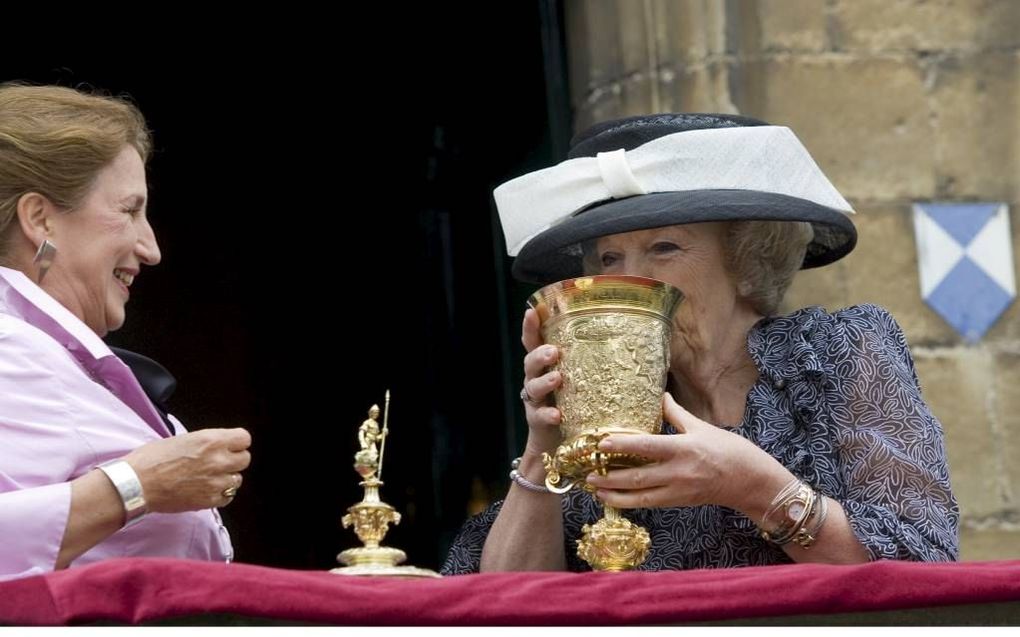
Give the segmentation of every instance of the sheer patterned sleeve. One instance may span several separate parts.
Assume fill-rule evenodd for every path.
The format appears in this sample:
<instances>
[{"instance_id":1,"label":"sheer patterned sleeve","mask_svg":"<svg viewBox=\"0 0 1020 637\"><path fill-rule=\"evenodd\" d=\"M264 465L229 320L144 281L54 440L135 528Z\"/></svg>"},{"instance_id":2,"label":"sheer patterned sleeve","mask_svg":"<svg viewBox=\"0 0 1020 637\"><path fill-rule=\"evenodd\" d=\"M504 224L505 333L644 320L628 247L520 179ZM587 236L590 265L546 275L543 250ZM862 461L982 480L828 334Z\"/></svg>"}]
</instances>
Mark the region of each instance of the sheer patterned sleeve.
<instances>
[{"instance_id":1,"label":"sheer patterned sleeve","mask_svg":"<svg viewBox=\"0 0 1020 637\"><path fill-rule=\"evenodd\" d=\"M833 366L835 386L829 404L837 453L837 464L845 490L838 498L846 513L853 531L874 559L941 561L958 559L958 507L951 490L942 428L924 401L905 337L895 320L882 308L867 305L852 307L838 313L828 344L828 357Z\"/></svg>"},{"instance_id":2,"label":"sheer patterned sleeve","mask_svg":"<svg viewBox=\"0 0 1020 637\"><path fill-rule=\"evenodd\" d=\"M482 552L489 533L501 510L504 501L500 500L492 504L484 511L470 518L465 522L451 546L446 559L440 571L444 575L453 575L479 573ZM576 542L582 526L595 521L594 506L587 494L581 494L576 490L561 498L564 527L564 544L568 571L578 572L591 570L590 566L580 560L576 555Z\"/></svg>"},{"instance_id":3,"label":"sheer patterned sleeve","mask_svg":"<svg viewBox=\"0 0 1020 637\"><path fill-rule=\"evenodd\" d=\"M470 518L465 522L450 548L446 559L440 571L443 576L479 573L482 550L489 532L498 515L502 505L502 500L494 503L482 512Z\"/></svg>"}]
</instances>

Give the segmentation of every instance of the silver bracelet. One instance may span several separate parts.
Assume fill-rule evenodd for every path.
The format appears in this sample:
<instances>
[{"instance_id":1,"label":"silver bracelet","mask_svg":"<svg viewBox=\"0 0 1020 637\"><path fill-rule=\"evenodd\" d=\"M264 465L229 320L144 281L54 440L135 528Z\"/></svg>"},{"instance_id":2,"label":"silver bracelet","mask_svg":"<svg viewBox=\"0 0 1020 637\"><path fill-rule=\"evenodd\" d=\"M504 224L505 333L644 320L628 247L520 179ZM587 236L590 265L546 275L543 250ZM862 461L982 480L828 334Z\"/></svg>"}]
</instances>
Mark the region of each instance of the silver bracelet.
<instances>
[{"instance_id":1,"label":"silver bracelet","mask_svg":"<svg viewBox=\"0 0 1020 637\"><path fill-rule=\"evenodd\" d=\"M527 490L538 493L553 493L543 485L536 484L530 481L518 471L522 458L518 457L512 461L512 469L509 475L510 479L519 486Z\"/></svg>"},{"instance_id":2,"label":"silver bracelet","mask_svg":"<svg viewBox=\"0 0 1020 637\"><path fill-rule=\"evenodd\" d=\"M118 459L101 464L97 468L107 476L120 495L125 511L125 522L122 528L126 528L141 520L148 511L147 505L141 484L136 473L127 461Z\"/></svg>"}]
</instances>

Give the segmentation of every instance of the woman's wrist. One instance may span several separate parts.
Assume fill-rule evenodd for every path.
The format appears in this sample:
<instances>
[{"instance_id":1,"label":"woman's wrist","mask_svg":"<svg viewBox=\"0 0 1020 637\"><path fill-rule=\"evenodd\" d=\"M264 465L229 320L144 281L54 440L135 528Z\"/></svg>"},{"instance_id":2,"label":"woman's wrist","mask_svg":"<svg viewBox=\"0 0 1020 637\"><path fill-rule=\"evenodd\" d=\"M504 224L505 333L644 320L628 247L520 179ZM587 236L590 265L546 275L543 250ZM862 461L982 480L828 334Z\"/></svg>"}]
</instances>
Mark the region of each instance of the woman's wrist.
<instances>
[{"instance_id":1,"label":"woman's wrist","mask_svg":"<svg viewBox=\"0 0 1020 637\"><path fill-rule=\"evenodd\" d=\"M749 472L747 480L737 488L735 495L736 500L732 507L746 516L759 526L763 523L766 514L774 498L779 493L796 478L790 471L775 459L761 451L764 461L760 463L757 469Z\"/></svg>"},{"instance_id":2,"label":"woman's wrist","mask_svg":"<svg viewBox=\"0 0 1020 637\"><path fill-rule=\"evenodd\" d=\"M562 441L562 437L558 428L554 427L549 431L538 433L534 431L530 431L523 451L521 457L530 461L537 461L538 465L542 463L543 454L553 455Z\"/></svg>"},{"instance_id":3,"label":"woman's wrist","mask_svg":"<svg viewBox=\"0 0 1020 637\"><path fill-rule=\"evenodd\" d=\"M124 526L128 527L140 521L149 511L142 486L137 474L129 463L123 459L117 459L99 465L97 469L104 473L116 490L121 500L125 512Z\"/></svg>"},{"instance_id":4,"label":"woman's wrist","mask_svg":"<svg viewBox=\"0 0 1020 637\"><path fill-rule=\"evenodd\" d=\"M542 457L542 452L535 451L527 447L519 459L517 470L520 475L531 482L544 485L546 473Z\"/></svg>"}]
</instances>

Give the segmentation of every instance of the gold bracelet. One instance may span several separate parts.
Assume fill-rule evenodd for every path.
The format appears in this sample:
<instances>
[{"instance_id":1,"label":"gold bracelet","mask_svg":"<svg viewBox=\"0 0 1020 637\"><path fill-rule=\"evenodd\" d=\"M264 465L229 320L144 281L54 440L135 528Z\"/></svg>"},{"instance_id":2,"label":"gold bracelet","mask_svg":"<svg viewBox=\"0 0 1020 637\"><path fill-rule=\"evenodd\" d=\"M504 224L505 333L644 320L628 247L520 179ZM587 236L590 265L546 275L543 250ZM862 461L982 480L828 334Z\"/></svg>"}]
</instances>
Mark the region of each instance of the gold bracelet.
<instances>
[{"instance_id":1,"label":"gold bracelet","mask_svg":"<svg viewBox=\"0 0 1020 637\"><path fill-rule=\"evenodd\" d=\"M808 485L797 478L783 488L772 501L764 516L760 530L762 538L777 546L782 546L796 539L800 546L810 546L814 541L814 534L807 532L804 527L806 522L815 514L820 496ZM813 526L812 531L816 532L821 527L820 523Z\"/></svg>"},{"instance_id":2,"label":"gold bracelet","mask_svg":"<svg viewBox=\"0 0 1020 637\"><path fill-rule=\"evenodd\" d=\"M809 530L806 526L798 530L794 541L804 549L808 549L816 541L819 532L824 524L828 511L828 505L827 498L823 495L817 494L818 503L812 515L816 519Z\"/></svg>"}]
</instances>

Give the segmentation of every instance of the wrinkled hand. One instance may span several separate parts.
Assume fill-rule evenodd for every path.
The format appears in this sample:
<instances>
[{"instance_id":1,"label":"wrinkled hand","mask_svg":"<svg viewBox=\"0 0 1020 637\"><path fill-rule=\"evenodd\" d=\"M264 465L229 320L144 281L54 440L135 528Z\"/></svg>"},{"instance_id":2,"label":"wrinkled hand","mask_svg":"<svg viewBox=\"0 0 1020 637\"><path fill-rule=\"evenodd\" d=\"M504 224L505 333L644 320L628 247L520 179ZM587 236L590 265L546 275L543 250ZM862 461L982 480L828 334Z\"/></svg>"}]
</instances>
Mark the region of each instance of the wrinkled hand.
<instances>
[{"instance_id":1,"label":"wrinkled hand","mask_svg":"<svg viewBox=\"0 0 1020 637\"><path fill-rule=\"evenodd\" d=\"M619 508L638 508L684 506L715 504L743 511L750 501L760 498L758 477L766 474L776 462L761 449L742 437L701 420L685 410L667 392L663 402L664 417L681 433L673 435L618 434L609 436L599 444L600 450L638 454L653 461L646 466L611 471L606 477L591 473L587 482L597 488L597 496L606 504Z\"/></svg>"},{"instance_id":2,"label":"wrinkled hand","mask_svg":"<svg viewBox=\"0 0 1020 637\"><path fill-rule=\"evenodd\" d=\"M150 511L172 513L227 505L233 499L222 494L227 488L241 486L240 472L247 468L251 459L248 449L251 443L251 435L243 428L228 429L205 429L145 444L123 458L132 466L139 478Z\"/></svg>"},{"instance_id":3,"label":"wrinkled hand","mask_svg":"<svg viewBox=\"0 0 1020 637\"><path fill-rule=\"evenodd\" d=\"M546 452L553 453L562 440L558 427L561 421L561 413L557 408L548 404L553 391L562 384L562 375L557 371L544 371L559 360L559 349L552 345L544 345L541 338L539 317L533 308L525 312L522 329L522 343L527 353L524 359L524 368L525 374L524 385L532 401L524 400L529 432L526 453L539 454Z\"/></svg>"}]
</instances>

